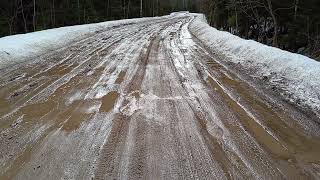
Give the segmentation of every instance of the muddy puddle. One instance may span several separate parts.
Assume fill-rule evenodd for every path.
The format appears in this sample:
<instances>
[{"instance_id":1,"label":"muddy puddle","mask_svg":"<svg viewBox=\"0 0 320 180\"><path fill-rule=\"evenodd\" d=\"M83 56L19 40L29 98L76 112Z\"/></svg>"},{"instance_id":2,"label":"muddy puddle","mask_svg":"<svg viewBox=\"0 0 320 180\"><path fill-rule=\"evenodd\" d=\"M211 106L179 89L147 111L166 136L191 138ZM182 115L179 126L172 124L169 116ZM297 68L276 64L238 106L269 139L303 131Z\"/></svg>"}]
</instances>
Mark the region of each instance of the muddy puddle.
<instances>
[{"instance_id":1,"label":"muddy puddle","mask_svg":"<svg viewBox=\"0 0 320 180\"><path fill-rule=\"evenodd\" d=\"M0 116L1 116L6 113L10 110L10 104L8 100L4 98L0 97Z\"/></svg>"},{"instance_id":2,"label":"muddy puddle","mask_svg":"<svg viewBox=\"0 0 320 180\"><path fill-rule=\"evenodd\" d=\"M51 111L55 109L56 105L57 104L53 101L45 101L47 102L34 104L28 105L27 105L21 108L21 111L24 116L24 121L29 121L38 119L45 115Z\"/></svg>"},{"instance_id":3,"label":"muddy puddle","mask_svg":"<svg viewBox=\"0 0 320 180\"><path fill-rule=\"evenodd\" d=\"M89 114L85 113L75 110L75 111L70 114L70 115L63 124L61 129L67 132L71 132L79 128L81 124L82 123L91 118L93 114Z\"/></svg>"},{"instance_id":4,"label":"muddy puddle","mask_svg":"<svg viewBox=\"0 0 320 180\"><path fill-rule=\"evenodd\" d=\"M118 92L114 91L112 91L107 94L108 95L103 96L101 100L102 100L102 104L99 110L99 112L108 112L112 110L114 106L119 95Z\"/></svg>"}]
</instances>

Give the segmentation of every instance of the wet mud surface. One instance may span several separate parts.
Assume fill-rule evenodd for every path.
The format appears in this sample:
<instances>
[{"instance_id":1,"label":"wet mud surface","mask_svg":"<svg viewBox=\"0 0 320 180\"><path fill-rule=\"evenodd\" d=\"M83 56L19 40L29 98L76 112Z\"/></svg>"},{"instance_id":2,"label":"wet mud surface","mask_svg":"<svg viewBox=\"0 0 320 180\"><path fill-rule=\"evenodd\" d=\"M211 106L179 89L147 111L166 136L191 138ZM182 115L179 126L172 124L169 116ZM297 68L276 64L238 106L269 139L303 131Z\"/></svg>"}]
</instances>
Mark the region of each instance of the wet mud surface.
<instances>
[{"instance_id":1,"label":"wet mud surface","mask_svg":"<svg viewBox=\"0 0 320 180\"><path fill-rule=\"evenodd\" d=\"M201 42L191 35L188 28L193 16L180 16L121 26L105 30L71 45L67 48L46 54L22 65L18 64L0 72L0 179L149 179L320 179L320 133L319 118L310 116L252 83L244 79L229 67L216 55L203 46Z\"/></svg>"}]
</instances>

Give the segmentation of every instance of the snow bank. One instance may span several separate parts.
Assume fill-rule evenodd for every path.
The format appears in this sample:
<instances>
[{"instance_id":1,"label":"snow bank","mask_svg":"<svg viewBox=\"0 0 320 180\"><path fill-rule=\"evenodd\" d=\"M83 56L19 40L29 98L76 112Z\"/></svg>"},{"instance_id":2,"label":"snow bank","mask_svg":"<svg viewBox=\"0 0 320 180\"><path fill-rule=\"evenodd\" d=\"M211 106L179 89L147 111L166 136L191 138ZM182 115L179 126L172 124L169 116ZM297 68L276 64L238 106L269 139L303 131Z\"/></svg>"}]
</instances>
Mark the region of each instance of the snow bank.
<instances>
[{"instance_id":1,"label":"snow bank","mask_svg":"<svg viewBox=\"0 0 320 180\"><path fill-rule=\"evenodd\" d=\"M283 90L282 95L289 100L303 106L312 107L319 116L320 108L320 62L301 55L292 53L276 48L264 45L255 41L249 40L245 40L239 37L226 32L220 31L209 26L204 16L197 14L193 22L191 23L189 28L192 33L208 47L215 52L220 53L227 57L225 60L235 63L239 63L250 71L250 75L262 78L272 85L273 85Z\"/></svg>"},{"instance_id":2,"label":"snow bank","mask_svg":"<svg viewBox=\"0 0 320 180\"><path fill-rule=\"evenodd\" d=\"M174 15L161 17L151 18L141 18L112 21L105 22L92 24L64 27L30 33L10 36L0 38L0 69L7 67L9 65L26 61L41 55L44 53L58 49L66 46L71 43L75 41L79 41L98 31L103 29L109 27L128 24L135 23L169 17Z\"/></svg>"}]
</instances>

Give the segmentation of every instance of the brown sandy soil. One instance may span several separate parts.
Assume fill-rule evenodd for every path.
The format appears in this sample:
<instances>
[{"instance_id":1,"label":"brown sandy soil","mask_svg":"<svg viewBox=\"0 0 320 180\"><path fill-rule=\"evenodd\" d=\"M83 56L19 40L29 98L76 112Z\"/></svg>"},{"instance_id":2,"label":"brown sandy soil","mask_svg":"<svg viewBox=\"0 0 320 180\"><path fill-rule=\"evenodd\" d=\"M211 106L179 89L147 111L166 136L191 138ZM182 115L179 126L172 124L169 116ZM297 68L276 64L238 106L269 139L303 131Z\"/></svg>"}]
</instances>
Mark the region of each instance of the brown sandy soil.
<instances>
[{"instance_id":1,"label":"brown sandy soil","mask_svg":"<svg viewBox=\"0 0 320 180\"><path fill-rule=\"evenodd\" d=\"M188 27L193 17L183 17L165 18L153 21L126 25L105 30L71 45L67 48L51 52L26 63L12 66L8 69L0 71L0 179L169 179L320 179L320 140L319 136L320 128L317 117L313 117L284 101L262 88L225 64L220 56L207 50L198 39L189 33Z\"/></svg>"}]
</instances>

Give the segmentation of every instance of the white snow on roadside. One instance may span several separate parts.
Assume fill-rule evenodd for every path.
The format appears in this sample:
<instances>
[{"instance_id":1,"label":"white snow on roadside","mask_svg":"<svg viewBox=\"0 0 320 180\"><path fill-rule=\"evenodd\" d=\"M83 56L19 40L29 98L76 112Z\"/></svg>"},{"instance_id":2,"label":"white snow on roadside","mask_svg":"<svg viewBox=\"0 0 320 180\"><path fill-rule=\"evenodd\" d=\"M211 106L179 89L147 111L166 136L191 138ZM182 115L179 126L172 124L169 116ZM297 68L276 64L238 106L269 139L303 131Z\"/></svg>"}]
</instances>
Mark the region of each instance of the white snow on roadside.
<instances>
[{"instance_id":1,"label":"white snow on roadside","mask_svg":"<svg viewBox=\"0 0 320 180\"><path fill-rule=\"evenodd\" d=\"M261 78L266 77L269 83L281 89L285 92L283 95L292 102L298 102L303 106L310 106L318 115L320 108L320 63L310 58L298 54L292 53L276 48L264 45L255 41L249 40L245 40L239 37L226 32L220 31L208 25L204 16L199 14L192 14L196 16L195 20L190 24L189 28L192 34L196 36L200 40L209 48L214 51L225 56L225 60L235 63L239 63L246 68L251 69L250 75Z\"/></svg>"},{"instance_id":2,"label":"white snow on roadside","mask_svg":"<svg viewBox=\"0 0 320 180\"><path fill-rule=\"evenodd\" d=\"M92 24L71 26L52 29L35 32L31 33L8 36L0 38L0 69L7 67L9 65L26 61L37 57L45 53L59 49L67 46L71 43L80 41L92 35L97 31L99 31L109 27L141 22L151 20L159 19L174 16L174 13L173 15L151 18L150 17L144 18L129 19L114 21L110 21L99 23Z\"/></svg>"}]
</instances>

